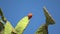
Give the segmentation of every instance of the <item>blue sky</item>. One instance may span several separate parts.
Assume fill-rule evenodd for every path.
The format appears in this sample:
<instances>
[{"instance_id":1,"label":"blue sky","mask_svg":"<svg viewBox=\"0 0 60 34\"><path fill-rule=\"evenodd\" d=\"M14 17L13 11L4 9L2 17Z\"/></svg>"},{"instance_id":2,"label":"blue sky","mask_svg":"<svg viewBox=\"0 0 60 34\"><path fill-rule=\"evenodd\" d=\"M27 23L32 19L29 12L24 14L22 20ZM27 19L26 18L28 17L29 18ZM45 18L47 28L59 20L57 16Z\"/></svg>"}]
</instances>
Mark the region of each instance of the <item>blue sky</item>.
<instances>
[{"instance_id":1,"label":"blue sky","mask_svg":"<svg viewBox=\"0 0 60 34\"><path fill-rule=\"evenodd\" d=\"M59 21L60 23L60 1L58 0L0 0L0 9L1 7L4 14L8 21L10 21L13 26L15 27L17 23L21 18L25 16L29 13L31 13L29 12L33 13L33 15L32 19L31 19L29 24L25 31L24 30L24 34L34 34L38 27L39 27L43 24L45 23L45 18L43 10L43 6L47 6L45 7L47 8L49 12L55 20L56 24L54 25L50 25L48 29L49 29L49 34L60 34L60 26L59 28L60 24Z\"/></svg>"}]
</instances>

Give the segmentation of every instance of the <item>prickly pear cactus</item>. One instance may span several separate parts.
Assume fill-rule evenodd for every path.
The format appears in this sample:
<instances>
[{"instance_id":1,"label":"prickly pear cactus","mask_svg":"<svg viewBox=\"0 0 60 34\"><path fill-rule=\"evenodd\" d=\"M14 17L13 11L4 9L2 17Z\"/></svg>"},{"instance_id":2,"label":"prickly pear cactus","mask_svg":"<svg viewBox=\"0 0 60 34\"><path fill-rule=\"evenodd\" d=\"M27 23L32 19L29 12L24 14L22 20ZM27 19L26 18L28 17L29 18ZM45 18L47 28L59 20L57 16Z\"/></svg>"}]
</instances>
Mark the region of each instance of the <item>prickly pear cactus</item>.
<instances>
[{"instance_id":1,"label":"prickly pear cactus","mask_svg":"<svg viewBox=\"0 0 60 34\"><path fill-rule=\"evenodd\" d=\"M46 23L39 28L38 29L35 34L49 34L48 31L48 26L52 24L55 24L55 21L54 20L48 12L48 11L45 7L43 8L46 19Z\"/></svg>"},{"instance_id":2,"label":"prickly pear cactus","mask_svg":"<svg viewBox=\"0 0 60 34\"><path fill-rule=\"evenodd\" d=\"M30 20L29 21L28 16L26 16L20 20L16 26L15 29L18 33L16 34L22 34L25 29L27 26Z\"/></svg>"},{"instance_id":3,"label":"prickly pear cactus","mask_svg":"<svg viewBox=\"0 0 60 34\"><path fill-rule=\"evenodd\" d=\"M1 7L0 10L0 16L2 16L2 20L7 23L1 23L4 24L4 29L3 29L1 33L0 31L0 34L22 34L25 29L29 23L30 19L32 16L31 12L28 16L23 17L18 23L15 28L10 24L10 22L5 20L4 18L5 18L2 12ZM0 21L1 21L1 20L0 19ZM1 27L1 29L2 29L2 28Z\"/></svg>"},{"instance_id":4,"label":"prickly pear cactus","mask_svg":"<svg viewBox=\"0 0 60 34\"><path fill-rule=\"evenodd\" d=\"M5 25L4 34L11 34L12 30L12 26L8 20Z\"/></svg>"},{"instance_id":5,"label":"prickly pear cactus","mask_svg":"<svg viewBox=\"0 0 60 34\"><path fill-rule=\"evenodd\" d=\"M24 31L26 28L28 26L30 19L32 17L32 13L28 14L29 15L24 17L17 24L15 28L11 25L10 22L5 20L4 16L0 8L0 16L2 16L2 20L7 23L4 23L2 22L2 24L4 24L4 29L2 30L2 32L0 32L0 34L23 34ZM46 8L43 8L46 19L46 23L43 25L36 32L35 34L48 34L48 25L50 25L50 24L55 24L55 21L52 19L51 15L48 12ZM3 29L0 27L1 29L0 30ZM0 20L1 21L1 20ZM1 22L0 22L1 23ZM0 25L1 26L1 25Z\"/></svg>"}]
</instances>

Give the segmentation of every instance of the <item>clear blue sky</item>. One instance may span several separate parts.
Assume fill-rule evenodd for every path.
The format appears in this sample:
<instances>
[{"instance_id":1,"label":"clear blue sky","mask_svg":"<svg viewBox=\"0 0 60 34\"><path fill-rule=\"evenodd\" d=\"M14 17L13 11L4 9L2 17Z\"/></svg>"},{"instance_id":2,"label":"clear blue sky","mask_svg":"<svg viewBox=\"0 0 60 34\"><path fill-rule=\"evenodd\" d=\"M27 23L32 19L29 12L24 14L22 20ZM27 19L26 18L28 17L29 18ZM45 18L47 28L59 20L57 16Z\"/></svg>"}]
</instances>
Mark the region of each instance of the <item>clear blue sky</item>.
<instances>
[{"instance_id":1,"label":"clear blue sky","mask_svg":"<svg viewBox=\"0 0 60 34\"><path fill-rule=\"evenodd\" d=\"M49 12L55 20L56 24L54 25L50 25L49 28L49 34L60 34L60 1L58 0L0 0L0 8L2 8L4 14L8 21L10 21L13 26L15 27L17 23L21 18L25 16L29 13L31 13L29 12L33 13L33 15L32 19L31 19L29 24L25 31L24 30L24 34L34 34L38 27L45 23L45 18L43 10L43 6L47 6L45 7L47 8Z\"/></svg>"}]
</instances>

